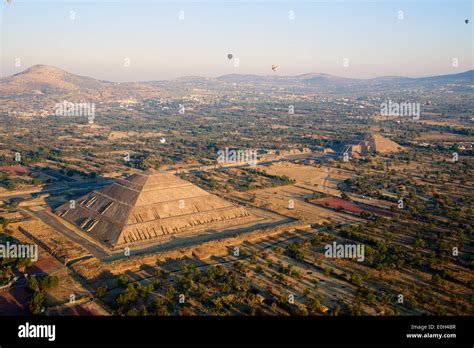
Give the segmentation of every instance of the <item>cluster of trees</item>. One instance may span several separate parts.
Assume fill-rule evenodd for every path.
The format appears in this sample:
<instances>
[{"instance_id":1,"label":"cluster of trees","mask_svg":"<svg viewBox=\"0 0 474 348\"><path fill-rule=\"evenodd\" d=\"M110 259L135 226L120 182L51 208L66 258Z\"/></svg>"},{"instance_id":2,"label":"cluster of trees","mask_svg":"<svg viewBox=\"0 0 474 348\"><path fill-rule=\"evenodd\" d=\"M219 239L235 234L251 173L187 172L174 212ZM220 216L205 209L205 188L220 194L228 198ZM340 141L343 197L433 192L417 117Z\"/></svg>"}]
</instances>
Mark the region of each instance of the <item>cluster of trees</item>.
<instances>
[{"instance_id":1,"label":"cluster of trees","mask_svg":"<svg viewBox=\"0 0 474 348\"><path fill-rule=\"evenodd\" d=\"M29 311L33 314L37 315L41 313L44 309L45 304L46 300L46 292L53 289L57 287L59 280L57 276L51 276L47 275L41 278L34 276L29 276L27 283L27 287L32 294L28 302Z\"/></svg>"},{"instance_id":2,"label":"cluster of trees","mask_svg":"<svg viewBox=\"0 0 474 348\"><path fill-rule=\"evenodd\" d=\"M237 190L243 192L263 188L293 184L295 181L285 176L270 175L263 171L259 171L254 169L241 168L238 176L231 170L224 170L219 173L229 177L224 180L220 181L215 178L212 174L202 172L195 175L182 175L183 179L190 181L211 191L219 189L226 190Z\"/></svg>"},{"instance_id":3,"label":"cluster of trees","mask_svg":"<svg viewBox=\"0 0 474 348\"><path fill-rule=\"evenodd\" d=\"M6 166L22 164L23 165L31 165L35 163L42 162L46 160L55 160L57 155L60 153L56 150L52 149L48 149L40 146L40 147L34 150L28 149L23 150L19 147L15 147L15 151L21 153L21 162L16 161L15 156L0 155L0 166Z\"/></svg>"},{"instance_id":4,"label":"cluster of trees","mask_svg":"<svg viewBox=\"0 0 474 348\"><path fill-rule=\"evenodd\" d=\"M0 216L0 227L3 229L7 228L8 224L9 224L9 220L6 218L2 216Z\"/></svg>"},{"instance_id":5,"label":"cluster of trees","mask_svg":"<svg viewBox=\"0 0 474 348\"><path fill-rule=\"evenodd\" d=\"M27 267L31 266L31 259L27 258L0 258L0 286L5 285L12 281L16 274L18 274Z\"/></svg>"},{"instance_id":6,"label":"cluster of trees","mask_svg":"<svg viewBox=\"0 0 474 348\"><path fill-rule=\"evenodd\" d=\"M165 284L164 280L169 276L163 272L156 273L156 280L146 286L139 285L131 282L129 278L125 276L119 277L118 282L122 290L115 299L115 303L118 313L128 315L143 314L166 315L175 314L188 315L194 312L201 312L205 314L226 315L233 313L243 313L254 315L265 307L264 298L259 294L259 290L251 286L247 278L247 273L250 269L248 265L241 261L237 261L232 264L232 268L226 268L221 265L211 266L205 270L198 269L191 263L184 265L177 277L177 282ZM266 303L274 310L278 309L293 314L308 314L307 309L301 313L301 309L288 303L284 298L285 291L281 288L279 292L269 291L273 299ZM301 276L291 265L285 267L281 262L277 264L278 274L294 277ZM318 305L312 302L310 311L317 311ZM186 301L180 302L181 297Z\"/></svg>"},{"instance_id":7,"label":"cluster of trees","mask_svg":"<svg viewBox=\"0 0 474 348\"><path fill-rule=\"evenodd\" d=\"M305 257L304 250L303 252L304 247L303 243L294 242L290 242L286 247L286 252L290 257L294 258L299 261L303 261Z\"/></svg>"}]
</instances>

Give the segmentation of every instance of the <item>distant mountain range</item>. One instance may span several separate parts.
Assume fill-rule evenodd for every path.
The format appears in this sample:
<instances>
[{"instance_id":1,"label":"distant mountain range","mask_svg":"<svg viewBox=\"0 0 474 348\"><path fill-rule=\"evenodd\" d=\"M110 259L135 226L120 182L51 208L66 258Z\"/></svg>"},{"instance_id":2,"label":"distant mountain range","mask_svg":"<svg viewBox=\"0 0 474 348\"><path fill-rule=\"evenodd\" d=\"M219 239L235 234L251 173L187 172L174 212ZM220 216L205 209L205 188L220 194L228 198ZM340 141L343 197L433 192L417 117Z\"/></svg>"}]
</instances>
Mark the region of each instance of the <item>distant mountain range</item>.
<instances>
[{"instance_id":1,"label":"distant mountain range","mask_svg":"<svg viewBox=\"0 0 474 348\"><path fill-rule=\"evenodd\" d=\"M168 81L115 83L72 74L55 67L43 65L36 65L12 76L0 79L0 98L7 98L36 95L51 96L76 93L84 97L104 97L138 93L142 95L155 94L158 87L164 87L168 85L184 84L189 86L195 84L220 85L229 83L236 84L252 84L283 85L307 87L344 86L369 86L407 84L435 84L439 83L446 84L460 84L473 85L474 69L462 73L446 75L417 78L390 76L368 79L354 79L319 73L312 73L293 76L268 75L264 76L248 74L233 74L225 75L215 78L208 78L196 76L183 77Z\"/></svg>"},{"instance_id":2,"label":"distant mountain range","mask_svg":"<svg viewBox=\"0 0 474 348\"><path fill-rule=\"evenodd\" d=\"M311 73L293 76L265 75L267 76L233 74L225 75L218 77L217 80L229 82L243 82L247 83L266 82L299 82L308 85L342 85L365 84L392 84L405 83L428 82L459 83L473 83L474 74L474 70L470 70L461 73L455 74L416 78L393 76L387 76L368 79L358 79L341 77L333 75L321 73Z\"/></svg>"}]
</instances>

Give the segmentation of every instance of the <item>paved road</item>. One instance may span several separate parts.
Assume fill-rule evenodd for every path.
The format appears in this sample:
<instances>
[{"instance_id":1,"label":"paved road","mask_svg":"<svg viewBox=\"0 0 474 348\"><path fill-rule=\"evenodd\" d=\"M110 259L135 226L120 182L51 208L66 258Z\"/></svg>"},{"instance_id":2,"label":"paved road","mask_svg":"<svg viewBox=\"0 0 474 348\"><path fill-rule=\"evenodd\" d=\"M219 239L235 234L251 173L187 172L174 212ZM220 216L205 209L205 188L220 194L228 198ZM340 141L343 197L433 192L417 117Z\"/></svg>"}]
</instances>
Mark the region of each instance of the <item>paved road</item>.
<instances>
[{"instance_id":1,"label":"paved road","mask_svg":"<svg viewBox=\"0 0 474 348\"><path fill-rule=\"evenodd\" d=\"M93 255L98 258L102 258L108 255L105 251L90 241L82 237L72 230L67 227L61 223L55 218L50 215L44 211L33 211L29 209L25 208L24 211L31 215L40 220L54 229L85 248L87 250Z\"/></svg>"},{"instance_id":2,"label":"paved road","mask_svg":"<svg viewBox=\"0 0 474 348\"><path fill-rule=\"evenodd\" d=\"M69 191L79 189L83 190L89 189L91 190L103 187L113 182L114 181L102 181L100 182L96 182L86 183L82 182L68 183L64 186L58 187L44 188L37 191L25 193L18 193L4 194L0 195L0 199L4 200L7 199L20 199L18 198L24 199L33 198L43 194L49 193L50 194L55 193L59 194L60 193L65 193Z\"/></svg>"}]
</instances>

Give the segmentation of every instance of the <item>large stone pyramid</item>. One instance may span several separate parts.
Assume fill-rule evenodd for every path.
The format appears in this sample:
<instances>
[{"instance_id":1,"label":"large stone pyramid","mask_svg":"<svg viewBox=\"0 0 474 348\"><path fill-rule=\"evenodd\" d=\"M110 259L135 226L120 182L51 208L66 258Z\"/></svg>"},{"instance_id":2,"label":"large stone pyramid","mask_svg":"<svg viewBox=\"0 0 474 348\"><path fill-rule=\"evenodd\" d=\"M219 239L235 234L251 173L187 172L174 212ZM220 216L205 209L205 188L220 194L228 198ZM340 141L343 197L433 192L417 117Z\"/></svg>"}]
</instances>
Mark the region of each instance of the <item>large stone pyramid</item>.
<instances>
[{"instance_id":1,"label":"large stone pyramid","mask_svg":"<svg viewBox=\"0 0 474 348\"><path fill-rule=\"evenodd\" d=\"M114 183L99 190L95 190L77 200L75 207L71 208L69 202L62 205L55 210L56 214L79 227L86 233L110 247L114 248L129 244L151 242L172 234L185 234L198 230L204 230L231 220L245 220L252 219L253 215L242 207L237 206L219 197L205 191L195 185L169 173L149 170L142 173L136 173L125 179L119 179Z\"/></svg>"}]
</instances>

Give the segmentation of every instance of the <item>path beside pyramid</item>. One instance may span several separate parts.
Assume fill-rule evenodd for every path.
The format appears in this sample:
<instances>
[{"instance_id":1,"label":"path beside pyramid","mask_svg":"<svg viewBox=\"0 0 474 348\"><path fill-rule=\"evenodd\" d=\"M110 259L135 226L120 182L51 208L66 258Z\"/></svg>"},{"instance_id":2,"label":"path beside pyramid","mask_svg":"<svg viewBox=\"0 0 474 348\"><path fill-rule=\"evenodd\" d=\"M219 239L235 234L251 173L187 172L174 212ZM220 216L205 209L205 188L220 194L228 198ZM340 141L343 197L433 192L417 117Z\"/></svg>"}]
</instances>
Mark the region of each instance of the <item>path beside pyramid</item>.
<instances>
[{"instance_id":1,"label":"path beside pyramid","mask_svg":"<svg viewBox=\"0 0 474 348\"><path fill-rule=\"evenodd\" d=\"M59 216L76 225L93 238L112 248L116 248L129 244L134 244L158 241L171 235L186 234L205 229L213 228L217 224L240 221L245 224L255 218L252 213L243 208L205 191L193 184L181 179L173 174L152 170L148 170L142 173L136 173L125 179L119 179L114 183L99 190L95 190L77 200L75 208L70 208L70 203L65 203L56 209L55 213Z\"/></svg>"}]
</instances>

